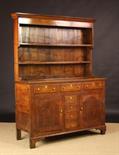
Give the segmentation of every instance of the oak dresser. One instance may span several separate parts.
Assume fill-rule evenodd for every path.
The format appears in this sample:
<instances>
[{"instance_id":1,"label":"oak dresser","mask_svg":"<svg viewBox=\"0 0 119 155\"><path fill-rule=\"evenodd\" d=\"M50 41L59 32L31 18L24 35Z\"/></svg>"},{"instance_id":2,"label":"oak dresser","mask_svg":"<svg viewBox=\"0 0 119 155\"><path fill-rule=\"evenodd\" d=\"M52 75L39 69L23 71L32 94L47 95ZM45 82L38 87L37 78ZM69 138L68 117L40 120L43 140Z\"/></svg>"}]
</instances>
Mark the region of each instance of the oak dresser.
<instances>
[{"instance_id":1,"label":"oak dresser","mask_svg":"<svg viewBox=\"0 0 119 155\"><path fill-rule=\"evenodd\" d=\"M21 130L28 132L30 141L30 148L35 148L35 143L40 139L51 136L69 133L91 129L98 129L103 135L106 131L105 120L105 78L95 77L92 71L92 54L94 43L94 19L54 16L47 16L35 14L23 13L13 13L12 15L14 22L14 64L15 90L16 112L16 123L17 139L21 140Z\"/></svg>"}]
</instances>

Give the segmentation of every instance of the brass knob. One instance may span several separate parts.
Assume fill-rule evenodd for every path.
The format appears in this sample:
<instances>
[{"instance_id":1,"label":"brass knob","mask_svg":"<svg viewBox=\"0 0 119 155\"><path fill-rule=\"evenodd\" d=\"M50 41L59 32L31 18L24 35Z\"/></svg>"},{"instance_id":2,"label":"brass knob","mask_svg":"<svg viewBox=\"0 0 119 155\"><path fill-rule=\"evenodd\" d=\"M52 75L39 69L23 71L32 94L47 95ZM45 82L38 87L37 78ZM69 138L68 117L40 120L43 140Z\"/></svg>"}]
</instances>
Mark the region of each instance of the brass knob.
<instances>
[{"instance_id":1,"label":"brass knob","mask_svg":"<svg viewBox=\"0 0 119 155\"><path fill-rule=\"evenodd\" d=\"M55 90L55 88L52 89Z\"/></svg>"},{"instance_id":2,"label":"brass knob","mask_svg":"<svg viewBox=\"0 0 119 155\"><path fill-rule=\"evenodd\" d=\"M70 88L71 87L74 85L70 84Z\"/></svg>"},{"instance_id":3,"label":"brass knob","mask_svg":"<svg viewBox=\"0 0 119 155\"><path fill-rule=\"evenodd\" d=\"M83 107L81 107L80 110L83 111Z\"/></svg>"},{"instance_id":4,"label":"brass knob","mask_svg":"<svg viewBox=\"0 0 119 155\"><path fill-rule=\"evenodd\" d=\"M72 98L74 97L70 96L70 100L74 99Z\"/></svg>"},{"instance_id":5,"label":"brass knob","mask_svg":"<svg viewBox=\"0 0 119 155\"><path fill-rule=\"evenodd\" d=\"M37 88L38 92L40 89L41 88Z\"/></svg>"},{"instance_id":6,"label":"brass knob","mask_svg":"<svg viewBox=\"0 0 119 155\"><path fill-rule=\"evenodd\" d=\"M47 84L46 86L45 84L45 88L48 88Z\"/></svg>"},{"instance_id":7,"label":"brass knob","mask_svg":"<svg viewBox=\"0 0 119 155\"><path fill-rule=\"evenodd\" d=\"M64 110L60 109L60 113L64 112L62 111Z\"/></svg>"}]
</instances>

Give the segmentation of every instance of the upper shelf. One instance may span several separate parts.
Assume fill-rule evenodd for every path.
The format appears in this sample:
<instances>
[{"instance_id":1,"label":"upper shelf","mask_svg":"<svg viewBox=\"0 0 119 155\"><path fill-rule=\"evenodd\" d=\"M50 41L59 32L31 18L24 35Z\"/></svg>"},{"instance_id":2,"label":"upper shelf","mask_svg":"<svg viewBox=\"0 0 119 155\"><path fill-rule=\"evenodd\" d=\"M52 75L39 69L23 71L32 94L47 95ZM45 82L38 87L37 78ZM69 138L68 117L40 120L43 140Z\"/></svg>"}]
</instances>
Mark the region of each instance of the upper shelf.
<instances>
[{"instance_id":1,"label":"upper shelf","mask_svg":"<svg viewBox=\"0 0 119 155\"><path fill-rule=\"evenodd\" d=\"M46 47L44 46L53 47L93 47L93 44L47 44L33 43L21 43L20 42L19 47L26 46L31 46L36 47L34 46L41 47Z\"/></svg>"}]
</instances>

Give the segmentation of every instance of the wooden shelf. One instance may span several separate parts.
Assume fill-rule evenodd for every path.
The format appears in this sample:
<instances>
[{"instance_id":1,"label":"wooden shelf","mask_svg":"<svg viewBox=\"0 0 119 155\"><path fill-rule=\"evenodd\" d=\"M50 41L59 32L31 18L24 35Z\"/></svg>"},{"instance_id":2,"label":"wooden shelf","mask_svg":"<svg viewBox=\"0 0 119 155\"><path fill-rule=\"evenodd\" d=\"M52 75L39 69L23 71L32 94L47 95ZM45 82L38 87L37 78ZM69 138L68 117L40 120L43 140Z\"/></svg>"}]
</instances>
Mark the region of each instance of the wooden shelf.
<instances>
[{"instance_id":1,"label":"wooden shelf","mask_svg":"<svg viewBox=\"0 0 119 155\"><path fill-rule=\"evenodd\" d=\"M46 62L32 61L26 61L22 62L19 62L20 65L27 65L31 64L32 66L32 64L39 65L46 65L55 64L53 65L58 64L83 64L92 63L89 61L60 61L54 62L56 61L52 62L54 61L50 62L51 61Z\"/></svg>"},{"instance_id":2,"label":"wooden shelf","mask_svg":"<svg viewBox=\"0 0 119 155\"><path fill-rule=\"evenodd\" d=\"M46 46L51 47L93 47L93 44L46 44L32 43L21 43L20 42L19 47L26 46L31 46L36 47L34 46L42 47L46 47L44 46L48 47Z\"/></svg>"}]
</instances>

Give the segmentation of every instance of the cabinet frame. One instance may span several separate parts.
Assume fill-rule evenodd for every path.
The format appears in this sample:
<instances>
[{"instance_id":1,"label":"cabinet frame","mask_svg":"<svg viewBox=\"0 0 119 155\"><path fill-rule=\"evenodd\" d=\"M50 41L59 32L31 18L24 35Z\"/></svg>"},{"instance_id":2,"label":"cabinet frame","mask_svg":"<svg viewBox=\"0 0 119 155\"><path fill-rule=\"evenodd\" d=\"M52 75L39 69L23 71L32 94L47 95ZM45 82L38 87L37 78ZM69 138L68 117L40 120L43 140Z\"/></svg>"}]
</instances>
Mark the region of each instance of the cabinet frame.
<instances>
[{"instance_id":1,"label":"cabinet frame","mask_svg":"<svg viewBox=\"0 0 119 155\"><path fill-rule=\"evenodd\" d=\"M18 141L22 138L21 131L25 131L29 133L29 138L30 148L35 148L35 145L38 140L46 137L70 133L91 129L99 129L103 135L106 131L105 120L105 78L95 77L92 71L92 53L94 46L94 24L95 20L91 18L68 17L56 16L50 16L25 13L13 13L12 16L14 23L14 68L15 90L16 114L16 136ZM89 118L90 111L92 114ZM96 115L96 119L92 118Z\"/></svg>"}]
</instances>

